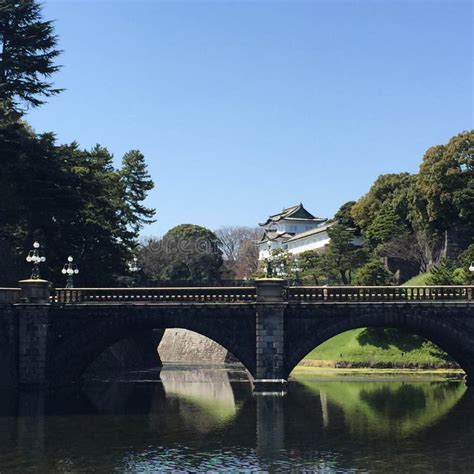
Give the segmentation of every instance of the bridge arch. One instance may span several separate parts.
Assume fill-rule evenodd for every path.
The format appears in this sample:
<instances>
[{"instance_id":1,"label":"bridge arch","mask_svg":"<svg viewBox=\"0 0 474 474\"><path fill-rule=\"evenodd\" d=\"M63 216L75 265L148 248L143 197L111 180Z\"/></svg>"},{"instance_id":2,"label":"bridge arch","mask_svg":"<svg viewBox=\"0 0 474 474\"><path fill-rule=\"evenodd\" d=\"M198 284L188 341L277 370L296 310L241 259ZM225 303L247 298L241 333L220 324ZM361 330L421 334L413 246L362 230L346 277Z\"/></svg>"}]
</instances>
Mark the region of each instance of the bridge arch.
<instances>
[{"instance_id":1,"label":"bridge arch","mask_svg":"<svg viewBox=\"0 0 474 474\"><path fill-rule=\"evenodd\" d=\"M121 340L128 338L135 333L156 329L186 329L202 335L216 342L234 355L253 377L255 370L255 346L254 342L255 326L253 310L243 307L216 308L211 307L203 308L156 307L118 306L114 308L95 307L88 309L83 308L75 314L80 317L80 321L76 321L76 328L65 337L61 334L57 334L58 343L54 349L49 363L48 379L55 384L77 382L86 369L106 349ZM61 332L61 328L57 328L56 332Z\"/></svg>"},{"instance_id":2,"label":"bridge arch","mask_svg":"<svg viewBox=\"0 0 474 474\"><path fill-rule=\"evenodd\" d=\"M464 316L462 308L452 315L445 317L435 313L405 306L381 308L377 309L352 307L331 308L331 314L326 314L319 308L290 310L288 315L285 345L286 352L285 373L287 377L300 361L312 350L324 342L339 334L351 330L365 327L374 328L392 328L401 329L429 340L452 357L465 372L470 382L474 382L474 348L472 344L474 336L474 328Z\"/></svg>"}]
</instances>

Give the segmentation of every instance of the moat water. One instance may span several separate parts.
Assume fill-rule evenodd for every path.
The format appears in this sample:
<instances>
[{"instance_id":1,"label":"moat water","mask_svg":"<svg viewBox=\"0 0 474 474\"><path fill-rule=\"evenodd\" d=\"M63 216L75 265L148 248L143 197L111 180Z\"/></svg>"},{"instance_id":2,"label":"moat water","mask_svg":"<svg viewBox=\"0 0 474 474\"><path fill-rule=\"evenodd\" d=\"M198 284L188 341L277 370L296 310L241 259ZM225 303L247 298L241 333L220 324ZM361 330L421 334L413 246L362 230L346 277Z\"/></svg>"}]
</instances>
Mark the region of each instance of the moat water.
<instances>
[{"instance_id":1,"label":"moat water","mask_svg":"<svg viewBox=\"0 0 474 474\"><path fill-rule=\"evenodd\" d=\"M474 472L474 393L459 380L405 379L390 380L386 377L328 378L306 375L291 381L287 394L283 396L253 395L245 371L214 367L166 366L162 372L131 373L116 380L90 380L79 393L58 393L46 395L1 391L0 398L0 472L70 473L83 472L280 472Z\"/></svg>"}]
</instances>

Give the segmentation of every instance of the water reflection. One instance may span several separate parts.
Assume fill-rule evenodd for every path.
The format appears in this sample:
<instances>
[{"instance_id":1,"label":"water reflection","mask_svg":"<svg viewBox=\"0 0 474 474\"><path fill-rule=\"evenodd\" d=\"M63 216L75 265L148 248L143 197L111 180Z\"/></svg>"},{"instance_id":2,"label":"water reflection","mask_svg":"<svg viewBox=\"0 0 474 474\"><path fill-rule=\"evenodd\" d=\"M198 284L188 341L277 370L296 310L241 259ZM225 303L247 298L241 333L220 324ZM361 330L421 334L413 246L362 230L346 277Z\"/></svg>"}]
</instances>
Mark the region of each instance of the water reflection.
<instances>
[{"instance_id":1,"label":"water reflection","mask_svg":"<svg viewBox=\"0 0 474 474\"><path fill-rule=\"evenodd\" d=\"M290 469L339 470L387 470L408 471L473 470L474 466L470 447L474 441L474 429L471 420L474 410L474 396L459 382L352 382L300 380L292 383L286 396L253 396L244 372L229 372L219 369L172 367L158 374L136 374L115 382L89 382L81 393L56 393L47 396L23 392L18 398L7 392L0 393L0 471L36 472L119 471L132 472L174 469L185 471L248 470L286 471Z\"/></svg>"},{"instance_id":2,"label":"water reflection","mask_svg":"<svg viewBox=\"0 0 474 474\"><path fill-rule=\"evenodd\" d=\"M236 415L238 402L235 397L230 381L228 372L224 369L207 369L200 368L192 370L175 370L163 370L161 373L161 378L165 392L168 398L176 397L189 403L194 408L188 417L190 423L194 423L199 431L209 431L209 420L216 421L223 423L228 421ZM198 418L192 416L197 414Z\"/></svg>"},{"instance_id":3,"label":"water reflection","mask_svg":"<svg viewBox=\"0 0 474 474\"><path fill-rule=\"evenodd\" d=\"M311 382L304 381L300 384L311 392L311 396L317 395L320 399L322 410L323 425L327 427L330 422L328 403L343 410L346 426L353 432L372 432L380 436L403 436L411 434L432 424L449 412L462 396L466 390L465 384L454 382Z\"/></svg>"}]
</instances>

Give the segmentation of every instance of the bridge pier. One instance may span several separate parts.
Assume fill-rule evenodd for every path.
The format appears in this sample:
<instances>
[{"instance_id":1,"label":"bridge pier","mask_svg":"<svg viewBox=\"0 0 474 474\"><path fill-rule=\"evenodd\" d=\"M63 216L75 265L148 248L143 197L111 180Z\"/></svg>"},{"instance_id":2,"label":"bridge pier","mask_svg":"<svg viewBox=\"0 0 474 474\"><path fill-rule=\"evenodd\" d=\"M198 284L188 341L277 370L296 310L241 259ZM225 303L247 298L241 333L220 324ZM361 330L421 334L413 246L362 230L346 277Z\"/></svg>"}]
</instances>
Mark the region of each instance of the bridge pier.
<instances>
[{"instance_id":1,"label":"bridge pier","mask_svg":"<svg viewBox=\"0 0 474 474\"><path fill-rule=\"evenodd\" d=\"M18 364L18 380L20 387L29 388L42 388L47 386L47 376L48 346L50 334L50 314L49 291L49 282L44 280L24 280L19 282L21 290L20 303L16 304L19 321L18 323L19 331Z\"/></svg>"},{"instance_id":2,"label":"bridge pier","mask_svg":"<svg viewBox=\"0 0 474 474\"><path fill-rule=\"evenodd\" d=\"M256 281L257 292L256 315L256 377L253 383L255 392L285 392L287 384L284 374L284 316L286 304L283 299L283 288L285 281L281 279L262 279Z\"/></svg>"}]
</instances>

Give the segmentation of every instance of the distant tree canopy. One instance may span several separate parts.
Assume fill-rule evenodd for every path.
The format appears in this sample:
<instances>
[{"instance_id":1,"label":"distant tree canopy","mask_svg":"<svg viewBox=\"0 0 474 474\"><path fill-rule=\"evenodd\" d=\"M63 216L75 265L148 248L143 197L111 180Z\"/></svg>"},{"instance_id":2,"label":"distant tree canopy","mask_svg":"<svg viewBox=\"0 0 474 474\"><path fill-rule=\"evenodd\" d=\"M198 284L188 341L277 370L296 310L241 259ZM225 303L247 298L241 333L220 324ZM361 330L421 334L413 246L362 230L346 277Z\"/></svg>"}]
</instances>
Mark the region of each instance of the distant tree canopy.
<instances>
[{"instance_id":1,"label":"distant tree canopy","mask_svg":"<svg viewBox=\"0 0 474 474\"><path fill-rule=\"evenodd\" d=\"M0 104L19 110L24 106L38 106L44 102L42 98L51 96L60 92L60 89L54 88L48 79L60 68L54 63L60 52L57 48L57 38L53 30L53 22L42 20L41 11L41 5L33 0L1 0L0 5Z\"/></svg>"},{"instance_id":2,"label":"distant tree canopy","mask_svg":"<svg viewBox=\"0 0 474 474\"><path fill-rule=\"evenodd\" d=\"M162 239L150 239L143 244L139 252L139 262L146 277L153 280L175 280L195 282L206 282L219 280L222 276L224 268L222 254L217 236L208 229L197 225L183 224L175 227L166 233Z\"/></svg>"},{"instance_id":3,"label":"distant tree canopy","mask_svg":"<svg viewBox=\"0 0 474 474\"><path fill-rule=\"evenodd\" d=\"M442 256L447 239L455 240L462 248L471 244L474 233L474 130L461 133L454 137L445 145L440 145L429 148L425 154L418 174L399 173L379 176L368 192L352 206L351 214L355 222L360 227L368 249L376 255L393 257L419 264L421 270L425 271Z\"/></svg>"},{"instance_id":4,"label":"distant tree canopy","mask_svg":"<svg viewBox=\"0 0 474 474\"><path fill-rule=\"evenodd\" d=\"M390 272L387 271L381 261L377 259L371 259L359 268L356 272L354 280L354 284L359 285L389 285L392 281Z\"/></svg>"},{"instance_id":5,"label":"distant tree canopy","mask_svg":"<svg viewBox=\"0 0 474 474\"><path fill-rule=\"evenodd\" d=\"M459 266L463 272L463 282L466 284L474 284L474 273L471 269L472 265L474 265L474 244L471 244L468 248L464 250L458 258Z\"/></svg>"},{"instance_id":6,"label":"distant tree canopy","mask_svg":"<svg viewBox=\"0 0 474 474\"><path fill-rule=\"evenodd\" d=\"M440 236L445 230L454 228L470 235L474 235L474 130L461 133L450 140L447 145L440 145L432 147L425 153L412 193L414 206L411 211L411 216L414 226L428 230L432 234Z\"/></svg>"},{"instance_id":7,"label":"distant tree canopy","mask_svg":"<svg viewBox=\"0 0 474 474\"><path fill-rule=\"evenodd\" d=\"M358 236L360 235L360 226L356 223L352 214L353 209L356 202L354 201L349 201L342 205L336 213L334 217L338 222L340 224L344 226L353 230L355 235Z\"/></svg>"},{"instance_id":8,"label":"distant tree canopy","mask_svg":"<svg viewBox=\"0 0 474 474\"><path fill-rule=\"evenodd\" d=\"M390 205L382 206L382 207L371 223L366 228L364 232L364 236L370 249L375 249L380 245L385 243L397 236L405 233L407 229L407 225Z\"/></svg>"},{"instance_id":9,"label":"distant tree canopy","mask_svg":"<svg viewBox=\"0 0 474 474\"><path fill-rule=\"evenodd\" d=\"M416 177L408 173L400 173L398 174L389 174L379 176L366 194L355 203L351 211L355 223L361 227L363 233L369 231L376 235L378 232L370 227L373 226L380 227L380 220L388 221L394 218L397 224L403 227L410 225L408 217L410 208L410 202L409 193L411 188L415 181Z\"/></svg>"},{"instance_id":10,"label":"distant tree canopy","mask_svg":"<svg viewBox=\"0 0 474 474\"><path fill-rule=\"evenodd\" d=\"M255 228L240 226L228 226L217 229L215 233L219 240L219 245L223 253L225 267L229 276L232 276L239 279L249 278L257 269L258 265L258 251L257 242L261 235L261 231Z\"/></svg>"}]
</instances>

